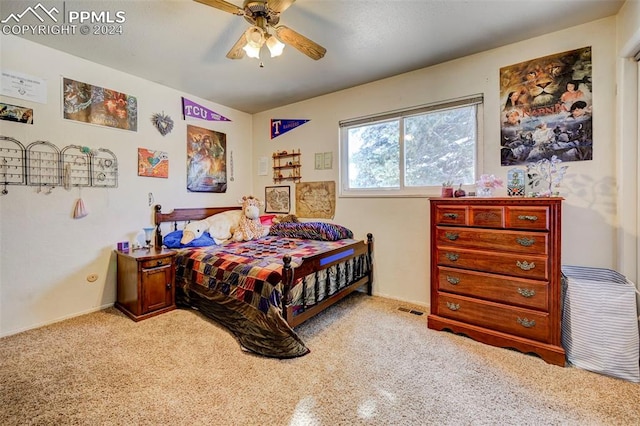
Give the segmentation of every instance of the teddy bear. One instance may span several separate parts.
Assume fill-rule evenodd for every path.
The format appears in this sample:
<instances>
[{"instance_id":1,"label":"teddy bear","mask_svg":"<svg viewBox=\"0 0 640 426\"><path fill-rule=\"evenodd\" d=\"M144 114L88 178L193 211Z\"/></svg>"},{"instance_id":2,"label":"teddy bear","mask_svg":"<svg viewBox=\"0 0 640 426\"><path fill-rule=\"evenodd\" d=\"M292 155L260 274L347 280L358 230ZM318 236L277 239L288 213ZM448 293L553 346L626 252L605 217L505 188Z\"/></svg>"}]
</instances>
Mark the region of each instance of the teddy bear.
<instances>
[{"instance_id":1,"label":"teddy bear","mask_svg":"<svg viewBox=\"0 0 640 426\"><path fill-rule=\"evenodd\" d=\"M239 201L242 205L242 215L239 221L238 226L233 234L233 241L247 241L260 238L266 236L269 232L269 228L261 224L260 217L260 208L262 205L262 201L252 196L244 196Z\"/></svg>"}]
</instances>

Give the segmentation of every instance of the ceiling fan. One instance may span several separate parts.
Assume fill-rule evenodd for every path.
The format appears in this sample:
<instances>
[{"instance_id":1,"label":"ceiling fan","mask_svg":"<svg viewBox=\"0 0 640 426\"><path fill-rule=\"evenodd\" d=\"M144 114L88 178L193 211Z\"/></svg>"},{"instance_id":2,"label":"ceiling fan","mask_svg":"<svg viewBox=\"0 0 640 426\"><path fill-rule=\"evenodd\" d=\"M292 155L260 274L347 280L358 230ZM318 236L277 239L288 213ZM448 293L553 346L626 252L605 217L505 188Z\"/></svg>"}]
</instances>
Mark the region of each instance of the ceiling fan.
<instances>
[{"instance_id":1,"label":"ceiling fan","mask_svg":"<svg viewBox=\"0 0 640 426\"><path fill-rule=\"evenodd\" d=\"M242 35L226 55L230 59L241 59L245 55L259 59L259 52L264 43L268 47L272 57L280 55L286 43L290 45L311 58L317 60L323 57L326 52L325 48L293 30L283 25L276 26L280 20L280 14L293 4L295 0L245 0L242 8L223 0L195 0L195 1L229 13L244 17L251 25Z\"/></svg>"}]
</instances>

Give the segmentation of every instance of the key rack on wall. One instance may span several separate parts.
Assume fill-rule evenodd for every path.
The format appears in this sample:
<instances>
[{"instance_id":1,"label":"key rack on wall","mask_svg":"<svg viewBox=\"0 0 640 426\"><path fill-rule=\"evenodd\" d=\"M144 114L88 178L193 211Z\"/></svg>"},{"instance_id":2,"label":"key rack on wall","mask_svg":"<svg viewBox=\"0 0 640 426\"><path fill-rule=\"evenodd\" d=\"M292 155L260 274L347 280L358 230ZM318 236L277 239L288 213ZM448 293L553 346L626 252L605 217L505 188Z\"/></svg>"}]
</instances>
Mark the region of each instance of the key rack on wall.
<instances>
[{"instance_id":1,"label":"key rack on wall","mask_svg":"<svg viewBox=\"0 0 640 426\"><path fill-rule=\"evenodd\" d=\"M102 148L94 149L85 146L73 145L67 146L61 150L52 143L45 141L36 141L25 147L20 141L10 137L0 136L0 186L4 187L3 194L6 194L6 185L25 185L37 187L37 192L44 190L50 192L55 186L72 187L99 187L112 188L117 187L118 175L117 158L110 150Z\"/></svg>"}]
</instances>

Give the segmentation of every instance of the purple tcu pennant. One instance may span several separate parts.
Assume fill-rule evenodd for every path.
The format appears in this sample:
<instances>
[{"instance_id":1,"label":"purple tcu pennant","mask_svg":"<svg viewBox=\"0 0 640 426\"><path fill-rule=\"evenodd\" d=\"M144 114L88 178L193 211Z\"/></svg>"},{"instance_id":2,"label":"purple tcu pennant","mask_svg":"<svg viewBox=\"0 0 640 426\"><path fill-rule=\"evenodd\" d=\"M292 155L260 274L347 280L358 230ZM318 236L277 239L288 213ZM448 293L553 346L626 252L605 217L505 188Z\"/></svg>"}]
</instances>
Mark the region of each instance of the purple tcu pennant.
<instances>
[{"instance_id":1,"label":"purple tcu pennant","mask_svg":"<svg viewBox=\"0 0 640 426\"><path fill-rule=\"evenodd\" d=\"M299 119L271 119L271 139L279 136L291 130L304 124L311 120Z\"/></svg>"},{"instance_id":2,"label":"purple tcu pennant","mask_svg":"<svg viewBox=\"0 0 640 426\"><path fill-rule=\"evenodd\" d=\"M187 99L183 97L182 99L183 107L183 117L191 117L205 120L210 121L231 121L231 120L207 108Z\"/></svg>"}]
</instances>

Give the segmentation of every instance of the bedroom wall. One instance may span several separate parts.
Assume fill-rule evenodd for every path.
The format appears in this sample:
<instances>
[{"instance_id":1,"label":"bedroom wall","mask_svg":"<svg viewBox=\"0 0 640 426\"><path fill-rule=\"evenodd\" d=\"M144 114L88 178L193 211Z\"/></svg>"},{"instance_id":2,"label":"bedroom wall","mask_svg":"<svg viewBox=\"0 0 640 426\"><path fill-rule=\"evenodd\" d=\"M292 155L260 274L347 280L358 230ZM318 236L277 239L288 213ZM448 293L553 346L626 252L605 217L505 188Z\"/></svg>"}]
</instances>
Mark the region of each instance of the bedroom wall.
<instances>
[{"instance_id":1,"label":"bedroom wall","mask_svg":"<svg viewBox=\"0 0 640 426\"><path fill-rule=\"evenodd\" d=\"M0 198L0 337L111 305L115 299L115 261L112 251L117 241L134 239L141 228L152 220L147 200L149 191L166 210L176 207L234 204L240 196L250 192L264 197L264 187L273 184L269 176L258 176L259 160L277 150L301 148L304 181L338 180L338 120L484 92L484 171L504 175L507 168L499 166L498 68L545 55L593 45L595 87L594 160L571 164L561 192L564 197L563 259L564 263L615 268L619 252L616 219L616 36L616 18L609 18L522 42L251 116L139 78L11 36L0 35L0 61L2 68L20 71L46 79L48 86L48 103L44 105L1 96L0 101L35 108L34 126L0 121L0 134L18 139L26 144L36 140L47 140L60 147L76 144L112 149L119 161L119 187L110 189L89 188L66 190L57 187L49 196L36 193L33 187L9 186L9 194ZM427 305L429 272L428 198L339 198L334 222L345 224L361 237L372 231L376 240L376 294ZM180 97L184 95L233 120L230 124L191 120L187 123L227 133L229 149L234 151L235 181L226 194L199 194L186 192L185 140L186 122L180 118ZM139 131L130 132L66 121L61 118L60 96L62 75L137 96L139 105ZM170 179L137 177L137 147L167 151L170 159ZM306 124L273 140L269 139L270 118L311 119ZM164 111L176 121L172 133L163 138L147 121L151 114ZM333 152L332 170L313 170L315 152ZM81 195L91 212L85 219L71 219L74 202ZM86 275L97 272L99 280L88 284Z\"/></svg>"},{"instance_id":2,"label":"bedroom wall","mask_svg":"<svg viewBox=\"0 0 640 426\"><path fill-rule=\"evenodd\" d=\"M192 207L216 205L235 205L242 195L252 190L251 115L186 94L16 37L1 35L0 44L2 69L14 70L45 79L47 84L47 104L40 104L0 95L0 102L34 108L34 125L0 121L0 135L13 137L26 145L37 140L49 141L59 148L72 144L112 150L118 159L119 179L117 188L54 189L51 194L37 193L35 187L13 185L8 187L8 194L0 197L0 337L111 305L115 300L115 257L112 251L118 241L134 240L141 229L152 222L152 208L148 204L148 192L167 211L177 207ZM138 132L133 132L63 120L61 109L61 76L126 93L138 97ZM194 125L226 133L228 148L234 155L235 175L225 194L201 193L188 193L186 189L186 124ZM164 151L169 154L169 179L137 177L137 151L138 147ZM183 120L181 113L181 96L185 96L229 118L233 122L211 122L199 120ZM150 116L158 112L167 114L174 119L174 130L164 138L151 124ZM73 204L81 196L91 213L83 219L72 219ZM87 274L98 274L98 281L91 283L86 280Z\"/></svg>"},{"instance_id":3,"label":"bedroom wall","mask_svg":"<svg viewBox=\"0 0 640 426\"><path fill-rule=\"evenodd\" d=\"M617 16L617 85L618 93L616 130L618 143L617 160L617 174L619 185L618 197L619 249L618 270L634 282L640 285L640 241L637 237L640 233L640 190L638 183L640 156L638 145L640 138L640 131L638 120L640 113L638 102L640 97L639 84L639 63L632 58L640 49L640 1L627 1L620 10Z\"/></svg>"},{"instance_id":4,"label":"bedroom wall","mask_svg":"<svg viewBox=\"0 0 640 426\"><path fill-rule=\"evenodd\" d=\"M505 177L508 168L500 165L499 71L501 67L552 54L588 46L593 48L594 110L594 161L570 162L561 193L564 198L562 245L564 263L612 268L616 266L617 249L616 216L615 112L616 72L616 19L612 17L445 63L254 115L253 126L254 154L253 162L256 169L260 157L269 156L276 150L300 148L302 152L302 175L305 181L338 181L338 124L340 120L480 93L484 93L484 129L483 171ZM359 238L372 231L375 238L375 294L425 305L429 304L429 198L338 198L334 221L351 228ZM272 140L268 137L271 118L310 119L308 123ZM335 166L330 170L314 170L314 152L333 152ZM263 187L273 184L268 176L257 176L254 172L254 188L257 193L264 193Z\"/></svg>"}]
</instances>

